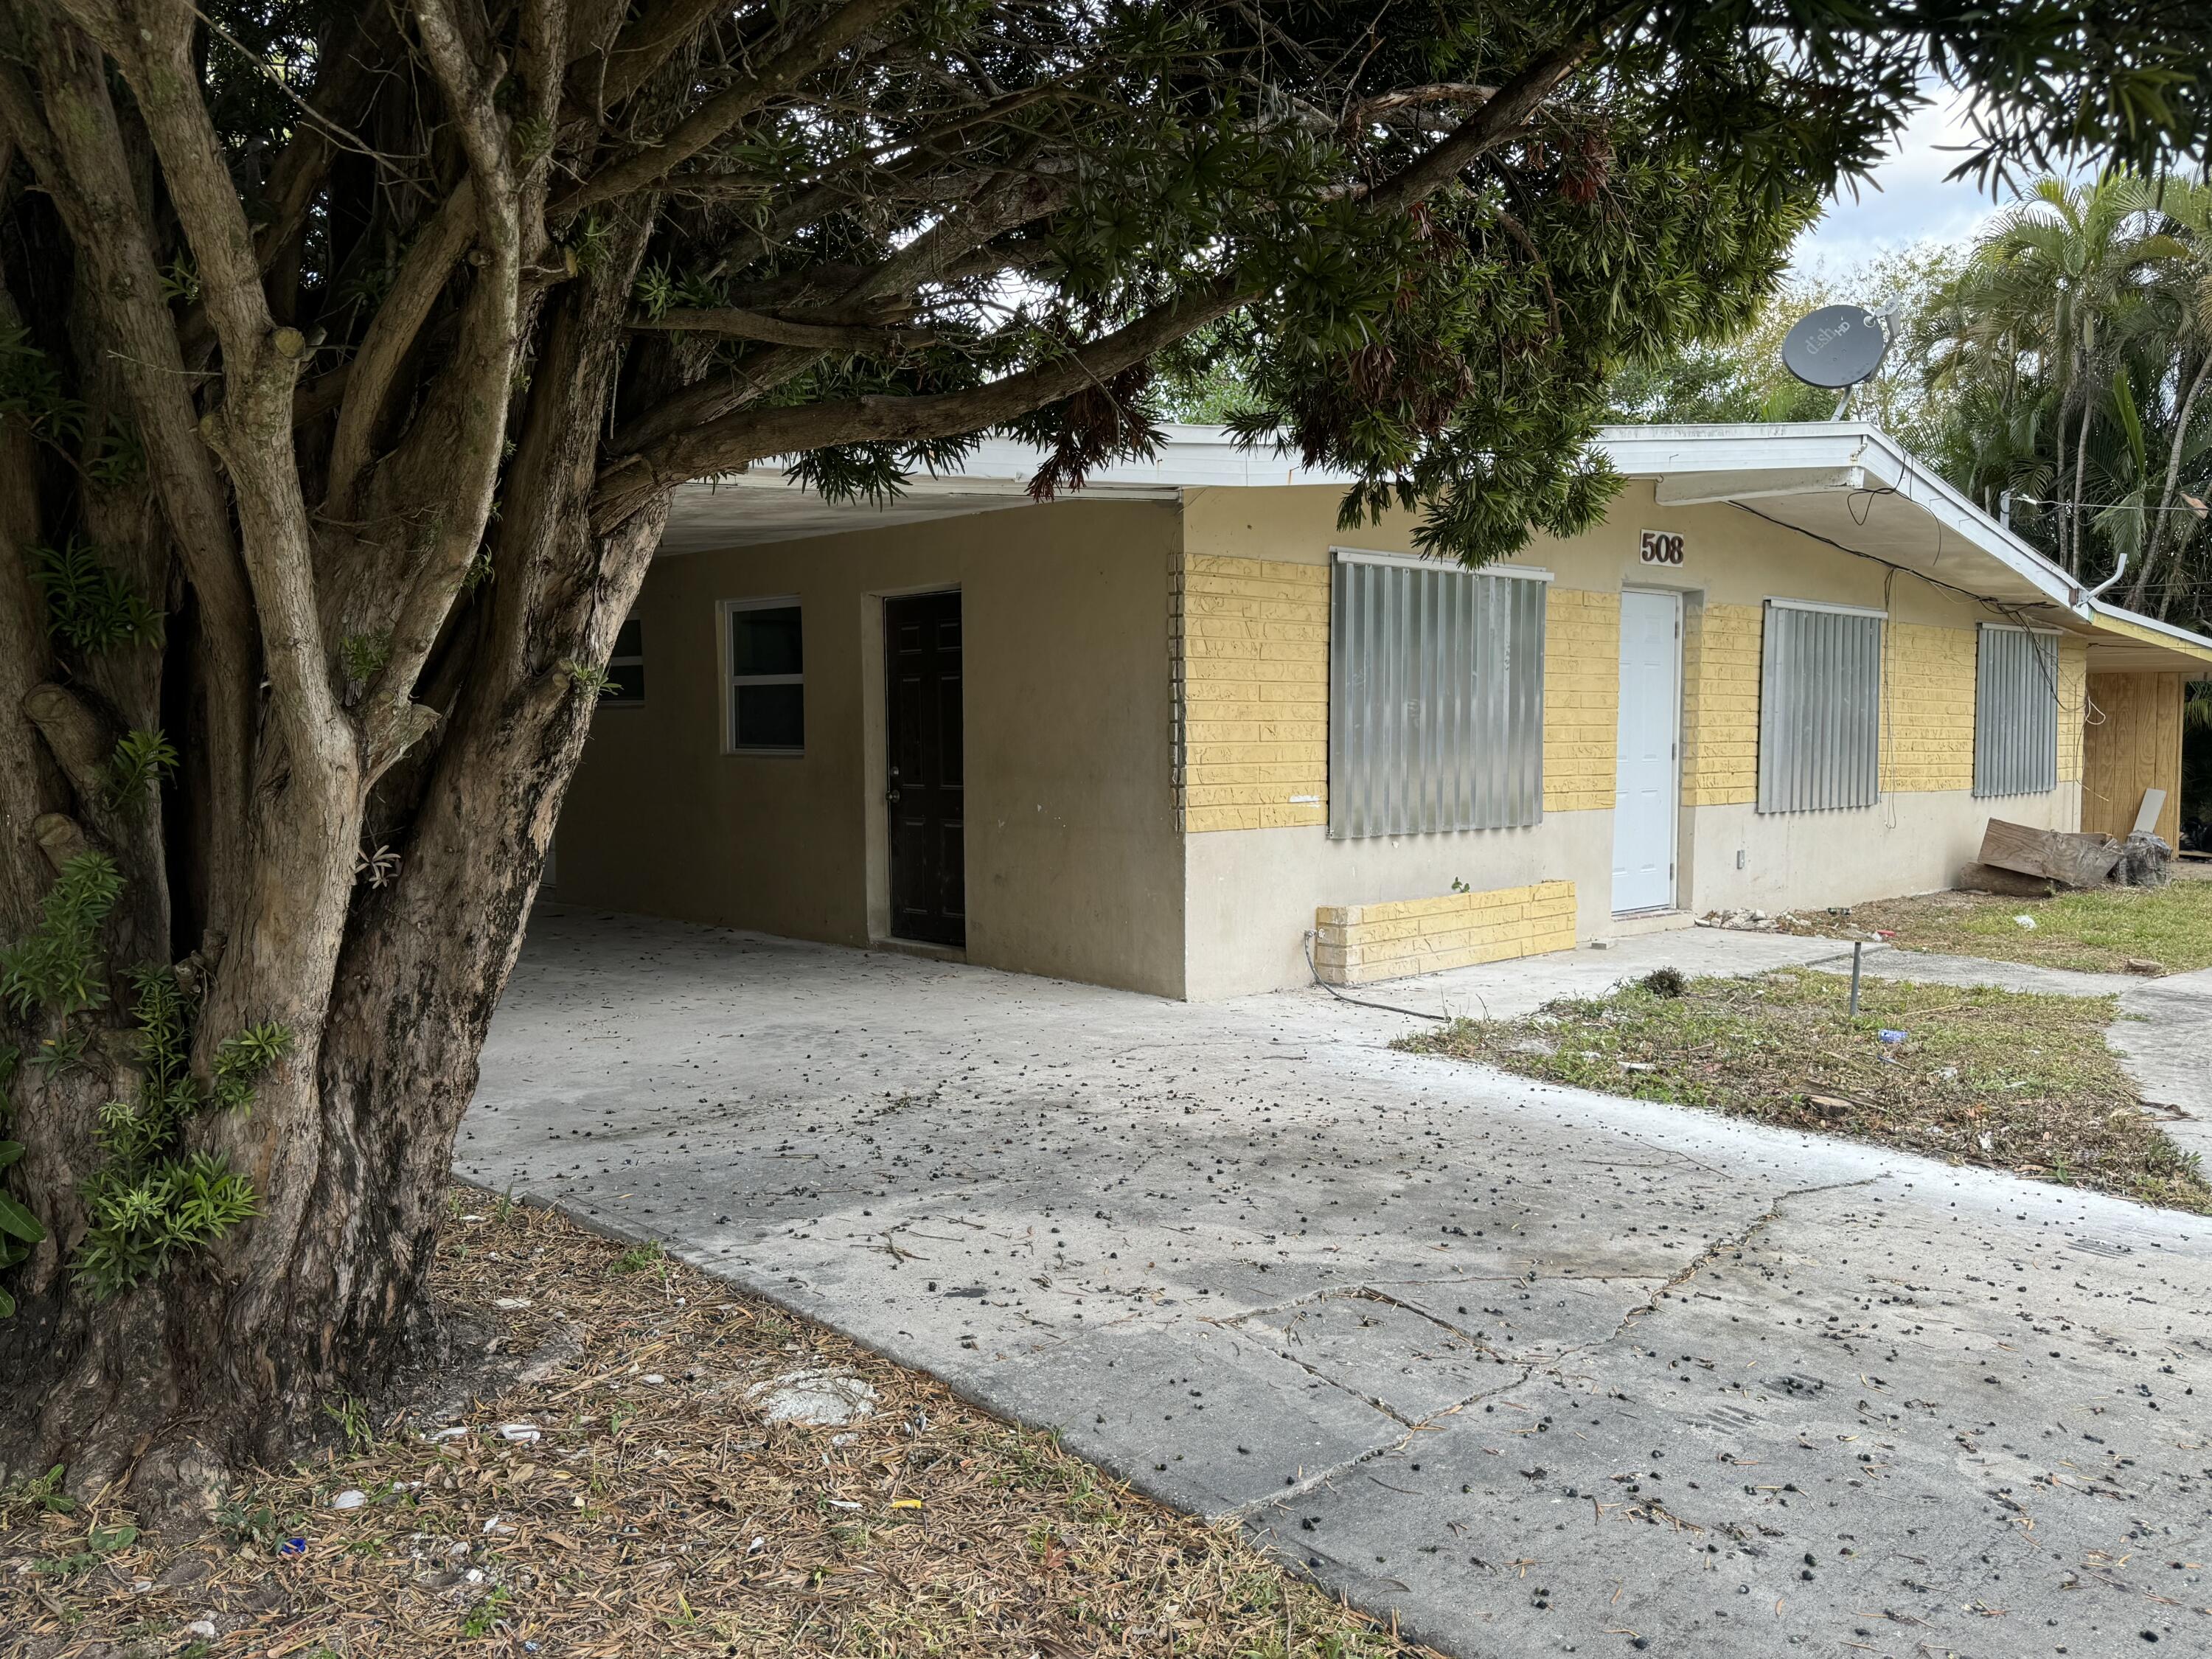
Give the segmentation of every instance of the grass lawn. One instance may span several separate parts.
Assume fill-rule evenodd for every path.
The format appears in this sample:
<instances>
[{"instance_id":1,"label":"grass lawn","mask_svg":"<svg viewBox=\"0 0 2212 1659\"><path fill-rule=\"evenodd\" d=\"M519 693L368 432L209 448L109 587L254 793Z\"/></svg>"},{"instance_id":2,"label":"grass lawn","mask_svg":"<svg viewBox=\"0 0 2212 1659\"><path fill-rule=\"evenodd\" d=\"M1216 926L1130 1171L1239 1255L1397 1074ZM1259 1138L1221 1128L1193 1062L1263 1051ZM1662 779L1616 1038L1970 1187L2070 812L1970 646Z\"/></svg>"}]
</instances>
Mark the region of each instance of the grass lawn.
<instances>
[{"instance_id":1,"label":"grass lawn","mask_svg":"<svg viewBox=\"0 0 2212 1659\"><path fill-rule=\"evenodd\" d=\"M1749 980L1656 975L1592 1000L1564 999L1517 1021L1467 1020L1399 1041L1400 1048L1470 1060L1545 1080L1844 1135L2212 1215L2212 1195L2192 1155L2179 1151L2137 1106L2134 1086L2104 1041L2117 1000L2021 994L1997 989L1866 981L1858 1018L1847 1016L1847 980L1796 968ZM1883 1029L1905 1032L1903 1042L1884 1042Z\"/></svg>"},{"instance_id":2,"label":"grass lawn","mask_svg":"<svg viewBox=\"0 0 2212 1659\"><path fill-rule=\"evenodd\" d=\"M1226 1659L1374 1659L1419 1653L1261 1556L1237 1534L1144 1500L1053 1443L960 1404L939 1384L662 1256L599 1239L557 1216L459 1188L434 1275L441 1298L487 1313L506 1352L556 1357L543 1377L449 1415L372 1424L357 1405L331 1404L351 1444L235 1494L206 1535L159 1543L134 1534L130 1515L17 1489L0 1507L0 1655L23 1659L263 1656L295 1659L440 1654L658 1659L662 1656L1215 1656ZM811 1372L872 1408L842 1425L774 1420L778 1380Z\"/></svg>"},{"instance_id":3,"label":"grass lawn","mask_svg":"<svg viewBox=\"0 0 2212 1659\"><path fill-rule=\"evenodd\" d=\"M2155 962L2164 972L2177 973L2212 966L2212 877L2180 876L2163 889L2112 888L2067 893L2048 899L2024 899L1957 891L1852 905L1848 920L1856 929L1893 931L1899 948L1985 957L2088 971L2121 972L2130 960ZM1824 933L1823 918L1814 914L1784 923L1790 932ZM2035 929L2022 928L2014 919L2025 914L2035 919Z\"/></svg>"}]
</instances>

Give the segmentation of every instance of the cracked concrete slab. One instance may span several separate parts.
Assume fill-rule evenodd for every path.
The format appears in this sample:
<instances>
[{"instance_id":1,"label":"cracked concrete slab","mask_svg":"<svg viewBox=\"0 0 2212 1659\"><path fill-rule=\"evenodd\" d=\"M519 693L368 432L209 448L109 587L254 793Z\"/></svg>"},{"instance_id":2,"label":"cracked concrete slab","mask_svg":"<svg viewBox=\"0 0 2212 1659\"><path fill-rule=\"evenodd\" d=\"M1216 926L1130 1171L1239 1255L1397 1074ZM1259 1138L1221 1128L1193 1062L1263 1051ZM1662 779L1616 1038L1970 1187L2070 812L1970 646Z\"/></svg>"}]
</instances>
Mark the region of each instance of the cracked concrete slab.
<instances>
[{"instance_id":1,"label":"cracked concrete slab","mask_svg":"<svg viewBox=\"0 0 2212 1659\"><path fill-rule=\"evenodd\" d=\"M2212 1646L2205 1547L2212 1522L2212 1224L2093 1194L1659 1105L1559 1089L1386 1047L1417 1022L1304 992L1205 1007L946 964L551 908L538 916L494 1031L455 1162L460 1173L644 1238L943 1377L986 1406L1060 1431L1071 1446L1165 1500L1239 1519L1287 1559L1450 1651L1779 1653L2100 1654L2159 1641ZM1451 994L1541 1000L1676 962L1695 972L1814 960L1832 944L1698 930L1551 963L1495 964ZM2141 994L2177 1076L2205 1028L2193 989L2157 981Z\"/></svg>"}]
</instances>

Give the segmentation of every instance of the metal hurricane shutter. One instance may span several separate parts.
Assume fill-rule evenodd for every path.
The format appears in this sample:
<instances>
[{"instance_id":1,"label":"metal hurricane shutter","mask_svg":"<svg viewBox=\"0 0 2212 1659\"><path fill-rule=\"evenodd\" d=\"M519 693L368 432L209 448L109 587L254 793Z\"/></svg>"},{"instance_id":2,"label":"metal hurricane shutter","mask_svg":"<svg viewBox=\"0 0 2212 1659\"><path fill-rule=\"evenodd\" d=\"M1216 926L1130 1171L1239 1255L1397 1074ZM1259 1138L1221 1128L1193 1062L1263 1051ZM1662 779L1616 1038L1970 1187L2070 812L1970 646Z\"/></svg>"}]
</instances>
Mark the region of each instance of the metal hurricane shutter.
<instances>
[{"instance_id":1,"label":"metal hurricane shutter","mask_svg":"<svg viewBox=\"0 0 2212 1659\"><path fill-rule=\"evenodd\" d=\"M1541 817L1542 683L1546 583L1523 575L1485 574L1448 566L1402 564L1340 556L1333 571L1330 643L1329 835L1341 838L1531 825Z\"/></svg>"},{"instance_id":2,"label":"metal hurricane shutter","mask_svg":"<svg viewBox=\"0 0 2212 1659\"><path fill-rule=\"evenodd\" d=\"M1984 624L1978 632L1975 729L1974 796L1984 798L2048 792L2057 786L2057 642L2056 635L2002 624Z\"/></svg>"},{"instance_id":3,"label":"metal hurricane shutter","mask_svg":"<svg viewBox=\"0 0 2212 1659\"><path fill-rule=\"evenodd\" d=\"M1758 811L1770 814L1865 806L1879 800L1882 619L1880 616L1767 602L1763 635Z\"/></svg>"}]
</instances>

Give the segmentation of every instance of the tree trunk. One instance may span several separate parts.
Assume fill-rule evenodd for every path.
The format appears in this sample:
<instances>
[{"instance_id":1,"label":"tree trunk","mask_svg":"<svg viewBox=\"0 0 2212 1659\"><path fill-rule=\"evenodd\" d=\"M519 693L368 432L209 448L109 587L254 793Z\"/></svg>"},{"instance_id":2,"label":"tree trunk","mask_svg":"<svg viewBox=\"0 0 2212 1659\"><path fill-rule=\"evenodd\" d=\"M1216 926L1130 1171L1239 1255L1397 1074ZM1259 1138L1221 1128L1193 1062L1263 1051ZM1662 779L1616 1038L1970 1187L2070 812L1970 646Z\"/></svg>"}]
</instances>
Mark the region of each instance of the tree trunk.
<instances>
[{"instance_id":1,"label":"tree trunk","mask_svg":"<svg viewBox=\"0 0 2212 1659\"><path fill-rule=\"evenodd\" d=\"M2152 520L2142 566L2130 590L2128 609L2142 611L2149 592L2152 576L2169 534L2188 431L2196 403L2212 372L2212 351L2209 351L2200 362L2178 409L2158 509ZM2178 548L2186 538L2186 529L2173 531L2172 538Z\"/></svg>"},{"instance_id":2,"label":"tree trunk","mask_svg":"<svg viewBox=\"0 0 2212 1659\"><path fill-rule=\"evenodd\" d=\"M241 1003L289 986L293 1017L316 1032L261 1089L250 1120L211 1119L211 1128L246 1145L260 1189L281 1200L210 1252L101 1306L72 1289L59 1226L27 1279L17 1317L0 1323L0 1393L17 1407L0 1418L0 1483L64 1464L74 1491L125 1482L149 1520L204 1516L236 1471L283 1456L331 1402L379 1388L425 1315L423 1297L457 1126L473 1091L481 1044L520 945L561 798L589 732L590 697L557 671L472 694L436 759L396 881L355 888L339 940L311 934L307 951L263 950L246 976L222 969ZM109 1062L24 1093L22 1133L42 1149L39 1187L69 1191L95 1161L88 1133L101 1100L129 1095L131 1068ZM601 655L641 583L665 512L632 520L605 550ZM310 1012L299 987L327 986L326 1007ZM112 1024L100 1045L111 1055L127 1047Z\"/></svg>"}]
</instances>

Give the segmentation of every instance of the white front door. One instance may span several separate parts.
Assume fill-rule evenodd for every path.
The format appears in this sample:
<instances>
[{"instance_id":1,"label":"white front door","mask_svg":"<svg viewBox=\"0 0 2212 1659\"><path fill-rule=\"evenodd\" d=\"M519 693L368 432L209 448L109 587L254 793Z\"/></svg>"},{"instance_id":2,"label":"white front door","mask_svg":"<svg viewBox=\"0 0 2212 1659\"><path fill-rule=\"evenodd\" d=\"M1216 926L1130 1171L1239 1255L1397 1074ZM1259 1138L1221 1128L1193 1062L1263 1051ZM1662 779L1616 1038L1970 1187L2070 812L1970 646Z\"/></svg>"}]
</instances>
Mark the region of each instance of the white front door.
<instances>
[{"instance_id":1,"label":"white front door","mask_svg":"<svg viewBox=\"0 0 2212 1659\"><path fill-rule=\"evenodd\" d=\"M1615 914L1670 908L1676 903L1675 849L1679 790L1678 731L1679 727L1681 599L1672 593L1627 591L1621 593L1620 688L1612 908Z\"/></svg>"}]
</instances>

